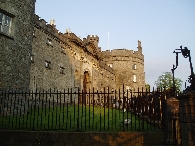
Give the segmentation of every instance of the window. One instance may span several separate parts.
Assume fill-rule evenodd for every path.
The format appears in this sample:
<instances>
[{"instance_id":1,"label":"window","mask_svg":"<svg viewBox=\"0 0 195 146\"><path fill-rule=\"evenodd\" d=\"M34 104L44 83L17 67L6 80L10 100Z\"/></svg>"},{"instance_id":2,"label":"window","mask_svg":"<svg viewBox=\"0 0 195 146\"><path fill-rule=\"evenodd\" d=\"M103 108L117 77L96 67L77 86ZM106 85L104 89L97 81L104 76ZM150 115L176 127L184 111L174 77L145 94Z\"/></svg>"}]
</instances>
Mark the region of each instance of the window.
<instances>
[{"instance_id":1,"label":"window","mask_svg":"<svg viewBox=\"0 0 195 146\"><path fill-rule=\"evenodd\" d=\"M35 29L33 32L33 37L35 37L36 39L35 33Z\"/></svg>"},{"instance_id":2,"label":"window","mask_svg":"<svg viewBox=\"0 0 195 146\"><path fill-rule=\"evenodd\" d=\"M5 33L3 34L11 35L11 30L12 22L12 18L0 12L0 32Z\"/></svg>"},{"instance_id":3,"label":"window","mask_svg":"<svg viewBox=\"0 0 195 146\"><path fill-rule=\"evenodd\" d=\"M61 46L61 53L62 53L66 55L64 48Z\"/></svg>"},{"instance_id":4,"label":"window","mask_svg":"<svg viewBox=\"0 0 195 146\"><path fill-rule=\"evenodd\" d=\"M132 69L136 70L137 68L136 69L136 64L133 64L132 67Z\"/></svg>"},{"instance_id":5,"label":"window","mask_svg":"<svg viewBox=\"0 0 195 146\"><path fill-rule=\"evenodd\" d=\"M133 82L136 82L137 78L136 80L136 75L133 75Z\"/></svg>"},{"instance_id":6,"label":"window","mask_svg":"<svg viewBox=\"0 0 195 146\"><path fill-rule=\"evenodd\" d=\"M112 68L113 66L113 64L108 64L108 66Z\"/></svg>"},{"instance_id":7,"label":"window","mask_svg":"<svg viewBox=\"0 0 195 146\"><path fill-rule=\"evenodd\" d=\"M64 67L60 67L60 73L63 74L64 74L64 70L65 68Z\"/></svg>"},{"instance_id":8,"label":"window","mask_svg":"<svg viewBox=\"0 0 195 146\"><path fill-rule=\"evenodd\" d=\"M47 44L52 46L52 40L51 39L47 39Z\"/></svg>"},{"instance_id":9,"label":"window","mask_svg":"<svg viewBox=\"0 0 195 146\"><path fill-rule=\"evenodd\" d=\"M34 63L34 55L32 53L30 57L31 63Z\"/></svg>"},{"instance_id":10,"label":"window","mask_svg":"<svg viewBox=\"0 0 195 146\"><path fill-rule=\"evenodd\" d=\"M49 61L45 61L45 67L50 69L51 67L51 62Z\"/></svg>"}]
</instances>

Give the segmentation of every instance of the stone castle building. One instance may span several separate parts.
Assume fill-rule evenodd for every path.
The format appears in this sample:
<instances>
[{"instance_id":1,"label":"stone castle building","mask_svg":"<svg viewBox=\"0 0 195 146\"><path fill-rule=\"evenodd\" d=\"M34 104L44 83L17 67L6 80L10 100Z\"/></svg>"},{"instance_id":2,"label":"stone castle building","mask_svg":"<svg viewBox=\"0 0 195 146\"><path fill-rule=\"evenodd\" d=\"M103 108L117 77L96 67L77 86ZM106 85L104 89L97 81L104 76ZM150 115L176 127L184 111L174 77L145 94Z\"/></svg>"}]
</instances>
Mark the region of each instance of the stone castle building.
<instances>
[{"instance_id":1,"label":"stone castle building","mask_svg":"<svg viewBox=\"0 0 195 146\"><path fill-rule=\"evenodd\" d=\"M26 88L30 86L30 65L31 67L30 55L32 51L33 32L34 24L33 22L35 10L35 0L0 0L0 88Z\"/></svg>"},{"instance_id":2,"label":"stone castle building","mask_svg":"<svg viewBox=\"0 0 195 146\"><path fill-rule=\"evenodd\" d=\"M120 49L101 51L101 49L98 45L99 41L99 37L95 35L89 35L81 40L78 36L68 30L66 33L62 33L57 30L53 19L48 25L44 19L40 19L34 12L35 1L21 0L12 2L4 0L0 0L0 24L1 28L0 33L0 51L1 55L0 60L0 64L2 67L0 70L0 88L5 88L12 87L21 89L24 88L28 88L32 90L39 89L47 89L51 88L61 90L69 88L77 89L78 88L83 90L84 92L90 90L97 90L101 91L111 89L121 88L124 83L125 89L131 90L145 86L144 59L142 52L141 42L138 40L138 50L136 51L124 49ZM7 28L4 26L10 26Z\"/></svg>"}]
</instances>

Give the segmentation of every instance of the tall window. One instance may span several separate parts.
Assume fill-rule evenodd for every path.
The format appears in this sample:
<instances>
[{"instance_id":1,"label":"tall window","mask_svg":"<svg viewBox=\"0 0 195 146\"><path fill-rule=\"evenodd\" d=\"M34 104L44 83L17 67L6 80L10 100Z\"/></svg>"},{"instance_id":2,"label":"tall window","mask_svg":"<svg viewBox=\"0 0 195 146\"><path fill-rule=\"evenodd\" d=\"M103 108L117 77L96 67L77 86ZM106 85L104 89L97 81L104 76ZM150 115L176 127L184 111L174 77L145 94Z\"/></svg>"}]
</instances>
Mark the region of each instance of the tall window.
<instances>
[{"instance_id":1,"label":"tall window","mask_svg":"<svg viewBox=\"0 0 195 146\"><path fill-rule=\"evenodd\" d=\"M50 45L51 47L52 45L52 40L48 38L46 44Z\"/></svg>"},{"instance_id":2,"label":"tall window","mask_svg":"<svg viewBox=\"0 0 195 146\"><path fill-rule=\"evenodd\" d=\"M136 82L137 78L136 79L136 75L133 75L133 82Z\"/></svg>"},{"instance_id":3,"label":"tall window","mask_svg":"<svg viewBox=\"0 0 195 146\"><path fill-rule=\"evenodd\" d=\"M64 70L65 68L64 67L60 67L60 73L63 74L64 74Z\"/></svg>"},{"instance_id":4,"label":"tall window","mask_svg":"<svg viewBox=\"0 0 195 146\"><path fill-rule=\"evenodd\" d=\"M132 67L135 71L137 69L136 64L133 64Z\"/></svg>"},{"instance_id":5,"label":"tall window","mask_svg":"<svg viewBox=\"0 0 195 146\"><path fill-rule=\"evenodd\" d=\"M2 33L9 35L11 34L11 32L12 18L2 13L0 13L0 32L4 32Z\"/></svg>"}]
</instances>

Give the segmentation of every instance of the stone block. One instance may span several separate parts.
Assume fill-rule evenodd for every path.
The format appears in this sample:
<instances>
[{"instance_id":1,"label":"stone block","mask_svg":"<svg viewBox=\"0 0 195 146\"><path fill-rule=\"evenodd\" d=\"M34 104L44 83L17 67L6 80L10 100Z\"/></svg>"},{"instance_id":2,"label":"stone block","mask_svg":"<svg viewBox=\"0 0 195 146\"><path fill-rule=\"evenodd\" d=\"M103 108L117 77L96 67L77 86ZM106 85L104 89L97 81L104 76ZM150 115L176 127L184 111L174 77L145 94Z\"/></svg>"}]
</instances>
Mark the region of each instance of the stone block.
<instances>
[{"instance_id":1,"label":"stone block","mask_svg":"<svg viewBox=\"0 0 195 146\"><path fill-rule=\"evenodd\" d=\"M141 131L140 133L134 132L129 133L124 132L106 133L87 133L73 132L69 133L65 132L58 132L46 131L48 132L38 131L0 131L0 140L1 144L8 145L13 145L11 144L19 145L17 144L23 145L27 144L28 145L80 145L96 145L100 146L105 145L110 145L114 146L121 145L127 145L140 146L144 145L148 146L153 145L159 145L163 143L163 133L157 132L142 133Z\"/></svg>"},{"instance_id":2,"label":"stone block","mask_svg":"<svg viewBox=\"0 0 195 146\"><path fill-rule=\"evenodd\" d=\"M179 117L180 122L185 123L194 123L195 119L195 114L180 114Z\"/></svg>"},{"instance_id":3,"label":"stone block","mask_svg":"<svg viewBox=\"0 0 195 146\"><path fill-rule=\"evenodd\" d=\"M195 123L180 123L181 129L186 131L190 130L188 131L195 131Z\"/></svg>"},{"instance_id":4,"label":"stone block","mask_svg":"<svg viewBox=\"0 0 195 146\"><path fill-rule=\"evenodd\" d=\"M195 146L195 141L185 140L187 139L182 139L182 143L181 141L182 146Z\"/></svg>"}]
</instances>

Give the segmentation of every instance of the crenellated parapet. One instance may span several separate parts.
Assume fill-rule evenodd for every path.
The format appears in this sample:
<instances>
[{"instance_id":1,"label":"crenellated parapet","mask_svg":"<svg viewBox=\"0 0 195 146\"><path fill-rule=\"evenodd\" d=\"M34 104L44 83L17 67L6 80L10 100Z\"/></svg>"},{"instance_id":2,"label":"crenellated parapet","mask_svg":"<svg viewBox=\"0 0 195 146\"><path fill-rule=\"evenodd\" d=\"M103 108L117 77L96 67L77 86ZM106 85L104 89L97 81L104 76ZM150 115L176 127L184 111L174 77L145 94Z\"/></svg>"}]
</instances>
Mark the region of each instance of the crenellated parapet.
<instances>
[{"instance_id":1,"label":"crenellated parapet","mask_svg":"<svg viewBox=\"0 0 195 146\"><path fill-rule=\"evenodd\" d=\"M80 39L81 38L77 36L73 33L70 33L68 32L64 34L65 37L69 39L69 41L76 43L76 44L81 46L82 48L84 46L84 42Z\"/></svg>"},{"instance_id":2,"label":"crenellated parapet","mask_svg":"<svg viewBox=\"0 0 195 146\"><path fill-rule=\"evenodd\" d=\"M39 16L35 14L34 17L34 23L36 27L41 27L46 33L50 33L49 34L54 36L59 37L58 34L59 36L59 33L54 24L52 24L52 25L47 23L44 19L40 19L40 17Z\"/></svg>"},{"instance_id":3,"label":"crenellated parapet","mask_svg":"<svg viewBox=\"0 0 195 146\"><path fill-rule=\"evenodd\" d=\"M93 42L98 44L99 42L99 37L96 35L88 35L87 38L88 43L89 42Z\"/></svg>"},{"instance_id":4,"label":"crenellated parapet","mask_svg":"<svg viewBox=\"0 0 195 146\"><path fill-rule=\"evenodd\" d=\"M62 33L57 30L55 24L54 25L54 20L49 23L51 24L49 24L43 19L39 19L41 18L37 15L34 15L34 23L36 28L42 29L43 32L49 35L53 38L61 42L62 43L69 44L67 45L71 46L71 43L77 46L82 49L89 54L93 56L99 60L101 60L101 49L102 48L98 47L99 37L95 35L88 35L87 38L83 38L83 40L79 37L70 31L66 30L68 31L66 33Z\"/></svg>"},{"instance_id":5,"label":"crenellated parapet","mask_svg":"<svg viewBox=\"0 0 195 146\"><path fill-rule=\"evenodd\" d=\"M103 58L117 58L119 60L123 59L121 58L126 59L137 58L143 61L144 61L144 55L142 53L142 49L141 42L142 41L138 40L138 48L137 46L138 50L137 51L125 49L126 48L122 49L117 49L102 51L102 54Z\"/></svg>"},{"instance_id":6,"label":"crenellated parapet","mask_svg":"<svg viewBox=\"0 0 195 146\"><path fill-rule=\"evenodd\" d=\"M141 52L140 54L140 51L136 51L124 49L115 49L113 50L109 51L111 50L102 51L102 54L103 58L110 58L111 60L115 59L114 60L116 59L121 60L131 60L131 58L139 58L139 59L144 61L144 56Z\"/></svg>"}]
</instances>

